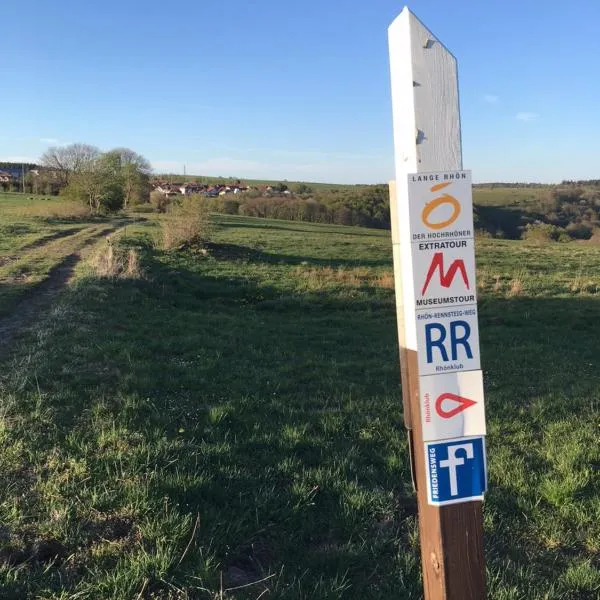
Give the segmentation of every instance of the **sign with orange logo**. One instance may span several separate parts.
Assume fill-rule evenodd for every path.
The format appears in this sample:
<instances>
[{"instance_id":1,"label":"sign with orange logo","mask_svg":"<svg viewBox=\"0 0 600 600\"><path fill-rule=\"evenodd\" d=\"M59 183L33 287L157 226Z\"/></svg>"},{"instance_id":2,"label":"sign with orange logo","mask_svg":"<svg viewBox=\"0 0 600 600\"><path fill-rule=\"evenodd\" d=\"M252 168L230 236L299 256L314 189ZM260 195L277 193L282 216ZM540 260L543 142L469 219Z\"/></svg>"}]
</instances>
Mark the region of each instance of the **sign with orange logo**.
<instances>
[{"instance_id":1,"label":"sign with orange logo","mask_svg":"<svg viewBox=\"0 0 600 600\"><path fill-rule=\"evenodd\" d=\"M472 198L471 177L470 171L422 173L408 175L410 228L411 242L473 238Z\"/></svg>"},{"instance_id":2,"label":"sign with orange logo","mask_svg":"<svg viewBox=\"0 0 600 600\"><path fill-rule=\"evenodd\" d=\"M481 370L452 373L433 376L421 376L420 381L421 412L424 441L440 440L473 435L486 435L483 381Z\"/></svg>"}]
</instances>

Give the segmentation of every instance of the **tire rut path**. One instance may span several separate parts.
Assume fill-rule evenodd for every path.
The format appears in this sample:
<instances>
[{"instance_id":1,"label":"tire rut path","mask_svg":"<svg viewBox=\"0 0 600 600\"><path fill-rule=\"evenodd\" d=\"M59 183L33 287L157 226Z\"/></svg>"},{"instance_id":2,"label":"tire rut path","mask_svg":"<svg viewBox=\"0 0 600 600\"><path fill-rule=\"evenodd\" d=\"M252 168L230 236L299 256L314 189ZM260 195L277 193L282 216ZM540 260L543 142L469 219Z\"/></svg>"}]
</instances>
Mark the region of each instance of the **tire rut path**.
<instances>
[{"instance_id":1,"label":"tire rut path","mask_svg":"<svg viewBox=\"0 0 600 600\"><path fill-rule=\"evenodd\" d=\"M103 228L86 237L74 248L69 248L70 252L63 257L49 272L45 279L25 292L8 315L0 318L0 360L6 359L10 353L11 346L21 334L28 330L38 319L39 315L51 307L56 297L68 284L72 278L75 268L84 256L83 252L86 248L100 239L115 233L124 228L126 224L122 223Z\"/></svg>"}]
</instances>

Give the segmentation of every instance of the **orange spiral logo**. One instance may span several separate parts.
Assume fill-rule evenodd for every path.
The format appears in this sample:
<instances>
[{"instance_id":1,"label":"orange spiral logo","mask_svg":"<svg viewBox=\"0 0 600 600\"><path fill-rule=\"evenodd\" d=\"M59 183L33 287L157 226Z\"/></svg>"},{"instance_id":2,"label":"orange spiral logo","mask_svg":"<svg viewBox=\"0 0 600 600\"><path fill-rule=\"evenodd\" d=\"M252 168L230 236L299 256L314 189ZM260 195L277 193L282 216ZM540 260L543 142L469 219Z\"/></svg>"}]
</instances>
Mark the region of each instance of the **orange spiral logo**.
<instances>
[{"instance_id":1,"label":"orange spiral logo","mask_svg":"<svg viewBox=\"0 0 600 600\"><path fill-rule=\"evenodd\" d=\"M445 228L454 223L460 214L461 210L461 205L455 197L449 194L445 193L426 204L421 215L422 221L428 228L436 230ZM439 207L446 204L451 206L453 210L452 215L447 219L443 221L433 222L430 219L431 214ZM450 185L453 182L444 182L433 186L429 189L433 192L438 191Z\"/></svg>"}]
</instances>

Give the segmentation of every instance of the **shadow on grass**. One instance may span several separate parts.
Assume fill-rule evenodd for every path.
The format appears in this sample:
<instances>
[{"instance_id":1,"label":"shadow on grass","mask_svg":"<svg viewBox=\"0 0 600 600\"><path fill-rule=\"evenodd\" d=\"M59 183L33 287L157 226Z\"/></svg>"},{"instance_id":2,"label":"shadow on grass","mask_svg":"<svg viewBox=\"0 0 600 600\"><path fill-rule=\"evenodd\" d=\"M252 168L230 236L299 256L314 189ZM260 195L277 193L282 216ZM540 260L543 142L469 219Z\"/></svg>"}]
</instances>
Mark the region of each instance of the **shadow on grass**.
<instances>
[{"instance_id":1,"label":"shadow on grass","mask_svg":"<svg viewBox=\"0 0 600 600\"><path fill-rule=\"evenodd\" d=\"M358 302L354 305L313 295L288 295L284 310L269 310L280 294L276 288L258 286L243 277L220 278L146 259L149 279L137 281L85 279L72 291L70 301L77 314L53 333L52 343L34 352L35 378L30 380L31 391L47 399L55 434L36 440L42 454L67 443L82 460L84 455L72 443L76 437L95 447L105 425L118 422L145 447L144 471L154 470L161 475L152 479L145 502L150 511L161 511L165 498L183 514L200 515L204 526L189 560L198 562L202 552L214 551L220 565L209 582L218 590L219 569L227 585L244 585L285 567L285 586L298 587L298 596L329 597L328 582L345 577L356 594L377 589L388 596L395 587L384 574L395 570L395 547L408 543L413 511L406 499L409 475L399 397L393 306ZM130 449L119 459L124 470L108 501L95 504L93 510L111 514L128 506L124 472L140 469L139 449L127 433L122 442ZM104 485L115 458L101 449L85 456L91 472L101 474L93 485ZM409 576L408 598L417 598L421 591L417 570ZM59 540L69 549L90 543L83 529L76 538ZM182 586L190 566L186 560L174 574ZM369 316L374 308L384 309L376 320Z\"/></svg>"},{"instance_id":2,"label":"shadow on grass","mask_svg":"<svg viewBox=\"0 0 600 600\"><path fill-rule=\"evenodd\" d=\"M305 228L302 221L289 221L289 226L284 223L280 225L273 225L273 219L265 220L264 224L259 221L247 221L240 217L227 217L223 215L219 215L218 227L225 229L237 229L241 228L254 229L263 229L269 231L275 230L287 232L308 233L329 233L335 235L344 235L375 238L382 237L389 237L391 240L391 234L389 230L382 229L374 233L372 229L363 232L356 226L331 225L318 223L305 223ZM348 227L348 231L343 230Z\"/></svg>"},{"instance_id":3,"label":"shadow on grass","mask_svg":"<svg viewBox=\"0 0 600 600\"><path fill-rule=\"evenodd\" d=\"M532 223L541 216L515 207L497 206L475 205L474 207L475 229L486 231L494 236L510 239L520 239L523 228L529 223Z\"/></svg>"},{"instance_id":4,"label":"shadow on grass","mask_svg":"<svg viewBox=\"0 0 600 600\"><path fill-rule=\"evenodd\" d=\"M259 286L242 275L218 276L191 264L158 261L146 250L147 279L139 281L84 279L68 299L74 311L30 361L29 396L23 395L23 416L44 397L52 422L36 440L38 456L63 447L70 460L87 462L89 496L75 487L80 503L89 502L96 513L164 514L164 523L155 523L142 542L152 549L160 536L173 536L167 515L199 516L202 525L185 559L168 571L169 580L183 588L206 553L213 553L217 564L202 585L218 589L220 572L228 586L245 585L276 572L292 598L419 598L421 593L416 550L410 543L414 530L414 505L409 500L410 477L398 385L395 316L393 305L364 299L355 302L316 294L287 294L284 302L276 286ZM518 428L534 439L544 428L590 406L585 393L598 388L600 376L590 365L599 351L600 305L595 298L486 300L479 315L490 421L506 422L510 432ZM541 548L521 515L535 505L536 489L526 490L526 504L515 498L515 490L498 485L489 495L485 508L498 516L486 539L491 570L504 570L507 558L551 580L567 570L573 555ZM62 584L71 591L97 567L94 556L83 555L79 573L66 572L60 564L30 576L32 590L51 585L51 570L60 570ZM231 245L219 245L226 259L241 252L248 263L269 262L272 256ZM518 446L515 450L539 478L553 466ZM507 575L502 580L527 593L533 578ZM72 548L90 545L84 531L62 543ZM149 573L148 591L166 590L159 577ZM341 596L328 583L343 577L349 586ZM490 461L502 439L491 436ZM181 556L189 538L174 542ZM558 390L572 399L569 404L554 393Z\"/></svg>"},{"instance_id":5,"label":"shadow on grass","mask_svg":"<svg viewBox=\"0 0 600 600\"><path fill-rule=\"evenodd\" d=\"M325 266L334 267L387 266L392 267L391 259L350 259L318 258L310 256L268 253L256 248L228 243L209 243L206 247L211 256L218 260L228 260L270 264L291 265Z\"/></svg>"}]
</instances>

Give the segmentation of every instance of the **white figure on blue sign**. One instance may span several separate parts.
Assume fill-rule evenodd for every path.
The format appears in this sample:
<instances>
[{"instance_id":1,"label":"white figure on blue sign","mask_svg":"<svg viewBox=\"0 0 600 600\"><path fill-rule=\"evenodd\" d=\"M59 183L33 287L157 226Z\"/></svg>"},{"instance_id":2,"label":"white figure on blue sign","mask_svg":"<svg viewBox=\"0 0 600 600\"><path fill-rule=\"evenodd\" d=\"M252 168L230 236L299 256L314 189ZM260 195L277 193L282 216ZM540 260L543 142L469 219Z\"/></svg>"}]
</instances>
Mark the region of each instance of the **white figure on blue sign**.
<instances>
[{"instance_id":1,"label":"white figure on blue sign","mask_svg":"<svg viewBox=\"0 0 600 600\"><path fill-rule=\"evenodd\" d=\"M441 505L482 499L487 485L487 480L484 436L425 443L427 474L428 499L430 504Z\"/></svg>"}]
</instances>

